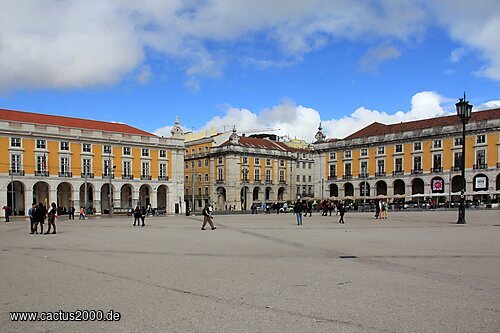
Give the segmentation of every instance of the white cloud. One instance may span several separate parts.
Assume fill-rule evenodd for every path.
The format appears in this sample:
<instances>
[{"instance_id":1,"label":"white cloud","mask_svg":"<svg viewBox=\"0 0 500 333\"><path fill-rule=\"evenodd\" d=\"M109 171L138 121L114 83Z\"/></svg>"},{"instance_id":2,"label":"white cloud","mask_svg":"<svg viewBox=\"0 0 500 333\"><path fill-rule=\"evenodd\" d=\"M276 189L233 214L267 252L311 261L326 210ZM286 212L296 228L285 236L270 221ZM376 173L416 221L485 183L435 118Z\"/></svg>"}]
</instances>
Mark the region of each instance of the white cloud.
<instances>
[{"instance_id":1,"label":"white cloud","mask_svg":"<svg viewBox=\"0 0 500 333\"><path fill-rule=\"evenodd\" d=\"M450 55L449 60L452 63L456 63L460 62L463 57L465 53L465 48L461 47L462 48L459 48L452 50Z\"/></svg>"},{"instance_id":2,"label":"white cloud","mask_svg":"<svg viewBox=\"0 0 500 333\"><path fill-rule=\"evenodd\" d=\"M392 59L396 59L400 57L401 53L398 49L392 46L379 46L370 49L363 55L359 61L362 70L366 72L373 72L377 71L378 67L385 61Z\"/></svg>"},{"instance_id":3,"label":"white cloud","mask_svg":"<svg viewBox=\"0 0 500 333\"><path fill-rule=\"evenodd\" d=\"M136 80L140 85L144 85L148 83L151 80L152 74L150 67L151 66L145 65L140 69L139 73L136 78Z\"/></svg>"},{"instance_id":4,"label":"white cloud","mask_svg":"<svg viewBox=\"0 0 500 333\"><path fill-rule=\"evenodd\" d=\"M338 119L329 119L321 118L319 110L296 104L288 100L270 108L262 110L258 113L244 108L227 107L224 115L213 117L199 129L204 130L215 128L219 131L226 131L235 126L240 133L250 130L263 129L280 129L273 133L283 136L287 135L293 138L304 139L312 143L320 121L323 125L325 134L329 137L343 138L374 122L379 122L387 124L436 117L450 114L442 105L451 101L434 92L426 91L417 93L412 97L410 110L397 112L392 114L383 111L373 110L361 106L349 115ZM160 129L154 132L159 133Z\"/></svg>"},{"instance_id":5,"label":"white cloud","mask_svg":"<svg viewBox=\"0 0 500 333\"><path fill-rule=\"evenodd\" d=\"M476 111L485 110L489 109L500 108L500 100L493 100L486 102L478 106L473 108L475 112Z\"/></svg>"},{"instance_id":6,"label":"white cloud","mask_svg":"<svg viewBox=\"0 0 500 333\"><path fill-rule=\"evenodd\" d=\"M173 125L167 125L153 131L153 133L159 136L168 137L172 136L171 135L171 131L173 127Z\"/></svg>"}]
</instances>

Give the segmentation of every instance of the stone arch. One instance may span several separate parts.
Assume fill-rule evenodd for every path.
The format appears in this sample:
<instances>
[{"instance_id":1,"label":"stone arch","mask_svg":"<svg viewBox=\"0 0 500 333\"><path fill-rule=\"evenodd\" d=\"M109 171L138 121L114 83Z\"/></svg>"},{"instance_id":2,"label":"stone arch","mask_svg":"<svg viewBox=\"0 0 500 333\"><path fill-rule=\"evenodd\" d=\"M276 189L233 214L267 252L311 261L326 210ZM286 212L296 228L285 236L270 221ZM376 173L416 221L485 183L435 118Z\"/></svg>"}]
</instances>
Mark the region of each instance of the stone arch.
<instances>
[{"instance_id":1,"label":"stone arch","mask_svg":"<svg viewBox=\"0 0 500 333\"><path fill-rule=\"evenodd\" d=\"M381 180L378 180L376 184L376 194L377 196L382 195L386 196L387 194L387 184L385 181Z\"/></svg>"},{"instance_id":2,"label":"stone arch","mask_svg":"<svg viewBox=\"0 0 500 333\"><path fill-rule=\"evenodd\" d=\"M338 197L338 186L335 184L331 184L330 183L329 188L330 197Z\"/></svg>"},{"instance_id":3,"label":"stone arch","mask_svg":"<svg viewBox=\"0 0 500 333\"><path fill-rule=\"evenodd\" d=\"M456 175L452 178L451 187L451 192L453 193L457 193L461 192L463 184L462 180L463 180L462 176L460 175Z\"/></svg>"},{"instance_id":4,"label":"stone arch","mask_svg":"<svg viewBox=\"0 0 500 333\"><path fill-rule=\"evenodd\" d=\"M163 208L167 211L168 203L169 190L168 186L164 185L160 185L157 190L157 207L155 208Z\"/></svg>"},{"instance_id":5,"label":"stone arch","mask_svg":"<svg viewBox=\"0 0 500 333\"><path fill-rule=\"evenodd\" d=\"M500 174L498 174L496 178L496 190L499 191L500 191Z\"/></svg>"},{"instance_id":6,"label":"stone arch","mask_svg":"<svg viewBox=\"0 0 500 333\"><path fill-rule=\"evenodd\" d=\"M345 183L344 186L344 196L347 197L353 197L354 195L354 187L352 183Z\"/></svg>"},{"instance_id":7,"label":"stone arch","mask_svg":"<svg viewBox=\"0 0 500 333\"><path fill-rule=\"evenodd\" d=\"M225 208L226 196L226 189L223 187L218 187L216 193L217 191L217 205L221 210Z\"/></svg>"},{"instance_id":8,"label":"stone arch","mask_svg":"<svg viewBox=\"0 0 500 333\"><path fill-rule=\"evenodd\" d=\"M272 200L272 195L273 191L271 187L266 187L265 192L265 200L268 201Z\"/></svg>"},{"instance_id":9,"label":"stone arch","mask_svg":"<svg viewBox=\"0 0 500 333\"><path fill-rule=\"evenodd\" d=\"M94 205L93 203L94 199L94 187L92 183L87 182L87 205L86 209L93 209ZM80 205L81 207L85 207L85 183L83 183L80 187Z\"/></svg>"},{"instance_id":10,"label":"stone arch","mask_svg":"<svg viewBox=\"0 0 500 333\"><path fill-rule=\"evenodd\" d=\"M259 187L255 187L253 190L252 195L252 200L255 201L259 200L260 187L259 189Z\"/></svg>"},{"instance_id":11,"label":"stone arch","mask_svg":"<svg viewBox=\"0 0 500 333\"><path fill-rule=\"evenodd\" d=\"M110 207L114 206L113 202L111 202L111 198L115 198L116 194L116 190L114 186L112 184L111 191L110 190L109 183L105 183L107 184L103 184L100 190L101 196L101 212L105 214L105 213L109 213Z\"/></svg>"},{"instance_id":12,"label":"stone arch","mask_svg":"<svg viewBox=\"0 0 500 333\"><path fill-rule=\"evenodd\" d=\"M25 199L25 184L20 181L16 181L9 183L7 187L7 207L10 207L13 215L26 215L27 213L25 205L26 200Z\"/></svg>"},{"instance_id":13,"label":"stone arch","mask_svg":"<svg viewBox=\"0 0 500 333\"><path fill-rule=\"evenodd\" d=\"M241 210L247 210L247 208L252 204L250 203L249 202L250 191L249 188L247 186L245 186L241 188L240 193L240 198Z\"/></svg>"},{"instance_id":14,"label":"stone arch","mask_svg":"<svg viewBox=\"0 0 500 333\"><path fill-rule=\"evenodd\" d=\"M362 197L370 196L370 184L366 181L361 181L359 185L359 195Z\"/></svg>"},{"instance_id":15,"label":"stone arch","mask_svg":"<svg viewBox=\"0 0 500 333\"><path fill-rule=\"evenodd\" d=\"M143 184L139 189L139 203L138 203L140 207L146 207L151 204L151 200L152 192L151 186L147 184Z\"/></svg>"},{"instance_id":16,"label":"stone arch","mask_svg":"<svg viewBox=\"0 0 500 333\"><path fill-rule=\"evenodd\" d=\"M39 181L33 185L33 202L37 204L42 203L46 206L50 205L49 204L50 197L49 196L50 191L50 187L48 183L41 181Z\"/></svg>"},{"instance_id":17,"label":"stone arch","mask_svg":"<svg viewBox=\"0 0 500 333\"><path fill-rule=\"evenodd\" d=\"M57 203L56 203L58 207L63 207L69 210L69 209L73 203L72 200L73 186L68 182L61 182L57 187Z\"/></svg>"},{"instance_id":18,"label":"stone arch","mask_svg":"<svg viewBox=\"0 0 500 333\"><path fill-rule=\"evenodd\" d=\"M286 188L282 187L281 186L278 190L277 200L280 201L284 201L286 196Z\"/></svg>"},{"instance_id":19,"label":"stone arch","mask_svg":"<svg viewBox=\"0 0 500 333\"><path fill-rule=\"evenodd\" d=\"M420 178L416 178L414 179L413 179L411 184L412 186L412 195L420 194L424 194L424 181Z\"/></svg>"},{"instance_id":20,"label":"stone arch","mask_svg":"<svg viewBox=\"0 0 500 333\"><path fill-rule=\"evenodd\" d=\"M132 185L128 184L123 184L120 190L120 206L123 208L132 208L133 205L132 201L133 193L133 189Z\"/></svg>"},{"instance_id":21,"label":"stone arch","mask_svg":"<svg viewBox=\"0 0 500 333\"><path fill-rule=\"evenodd\" d=\"M404 181L400 179L396 179L393 183L393 184L394 195L404 195L405 193L405 183Z\"/></svg>"}]
</instances>

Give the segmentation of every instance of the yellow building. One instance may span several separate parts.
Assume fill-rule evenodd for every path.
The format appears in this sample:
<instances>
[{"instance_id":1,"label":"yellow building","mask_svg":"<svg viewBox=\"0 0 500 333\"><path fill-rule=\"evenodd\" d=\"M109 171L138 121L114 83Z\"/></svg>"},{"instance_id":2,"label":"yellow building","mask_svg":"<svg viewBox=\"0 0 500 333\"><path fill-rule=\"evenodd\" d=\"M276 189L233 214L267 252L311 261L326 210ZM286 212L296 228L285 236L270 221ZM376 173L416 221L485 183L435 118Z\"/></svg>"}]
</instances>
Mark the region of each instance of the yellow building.
<instances>
[{"instance_id":1,"label":"yellow building","mask_svg":"<svg viewBox=\"0 0 500 333\"><path fill-rule=\"evenodd\" d=\"M297 158L295 153L296 149L288 146L284 143L264 138L249 137L237 134L236 129L234 131L200 137L196 136L196 140L186 141L185 170L185 197L188 205L192 207L193 199L196 210L200 209L206 201L212 203L216 210L250 210L252 203L271 203L293 200L295 185L293 169Z\"/></svg>"},{"instance_id":2,"label":"yellow building","mask_svg":"<svg viewBox=\"0 0 500 333\"><path fill-rule=\"evenodd\" d=\"M435 118L389 125L374 123L341 140L326 140L321 134L314 146L316 152L315 171L325 181L324 195L342 199L351 199L366 200L382 198L417 201L432 197L437 201L457 201L461 188L462 125L458 116L447 116ZM497 199L500 192L500 109L473 112L467 128L465 168L466 166L467 199L482 200Z\"/></svg>"},{"instance_id":3,"label":"yellow building","mask_svg":"<svg viewBox=\"0 0 500 333\"><path fill-rule=\"evenodd\" d=\"M0 109L0 206L12 207L17 215L25 215L32 203L43 203L48 206L53 201L62 209L68 209L72 204L78 211L81 206L86 206L97 214L108 213L111 205L115 212L137 205L150 206L154 208L163 208L169 213L182 212L183 178L183 157L184 147L182 131L177 121L173 129L171 138L164 138L123 124Z\"/></svg>"}]
</instances>

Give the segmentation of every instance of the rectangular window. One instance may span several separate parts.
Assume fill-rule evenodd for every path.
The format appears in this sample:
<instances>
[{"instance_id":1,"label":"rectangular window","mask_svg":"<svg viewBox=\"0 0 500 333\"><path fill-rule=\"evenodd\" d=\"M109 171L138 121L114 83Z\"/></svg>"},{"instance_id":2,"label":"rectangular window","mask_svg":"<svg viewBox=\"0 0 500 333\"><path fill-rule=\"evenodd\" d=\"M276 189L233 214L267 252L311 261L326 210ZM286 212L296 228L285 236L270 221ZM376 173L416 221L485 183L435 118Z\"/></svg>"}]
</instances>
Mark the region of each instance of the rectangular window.
<instances>
[{"instance_id":1,"label":"rectangular window","mask_svg":"<svg viewBox=\"0 0 500 333\"><path fill-rule=\"evenodd\" d=\"M82 151L85 152L89 152L90 154L91 150L91 144L85 143L82 146Z\"/></svg>"},{"instance_id":2,"label":"rectangular window","mask_svg":"<svg viewBox=\"0 0 500 333\"><path fill-rule=\"evenodd\" d=\"M413 150L416 151L421 151L422 147L422 146L421 142L415 142L413 146Z\"/></svg>"},{"instance_id":3,"label":"rectangular window","mask_svg":"<svg viewBox=\"0 0 500 333\"><path fill-rule=\"evenodd\" d=\"M198 154L201 155L202 153L202 149L200 146L198 149Z\"/></svg>"},{"instance_id":4,"label":"rectangular window","mask_svg":"<svg viewBox=\"0 0 500 333\"><path fill-rule=\"evenodd\" d=\"M14 138L14 137L10 139L11 143L11 147L21 147L21 138L16 138L18 137Z\"/></svg>"},{"instance_id":5,"label":"rectangular window","mask_svg":"<svg viewBox=\"0 0 500 333\"><path fill-rule=\"evenodd\" d=\"M303 163L303 169L306 169L306 164L308 163L304 162Z\"/></svg>"},{"instance_id":6,"label":"rectangular window","mask_svg":"<svg viewBox=\"0 0 500 333\"><path fill-rule=\"evenodd\" d=\"M272 181L271 180L271 170L267 169L265 171L265 178L266 182Z\"/></svg>"},{"instance_id":7,"label":"rectangular window","mask_svg":"<svg viewBox=\"0 0 500 333\"><path fill-rule=\"evenodd\" d=\"M165 163L160 163L159 166L159 177L164 178L167 176L167 164Z\"/></svg>"},{"instance_id":8,"label":"rectangular window","mask_svg":"<svg viewBox=\"0 0 500 333\"><path fill-rule=\"evenodd\" d=\"M104 160L103 163L103 176L109 176L110 168L110 161L108 160Z\"/></svg>"},{"instance_id":9,"label":"rectangular window","mask_svg":"<svg viewBox=\"0 0 500 333\"><path fill-rule=\"evenodd\" d=\"M312 180L312 176L308 176L308 182L311 182Z\"/></svg>"},{"instance_id":10,"label":"rectangular window","mask_svg":"<svg viewBox=\"0 0 500 333\"><path fill-rule=\"evenodd\" d=\"M313 168L312 167L312 163L309 163L308 166L309 169Z\"/></svg>"},{"instance_id":11,"label":"rectangular window","mask_svg":"<svg viewBox=\"0 0 500 333\"><path fill-rule=\"evenodd\" d=\"M39 173L46 172L47 170L46 156L45 155L43 156L37 156L37 160L36 171Z\"/></svg>"},{"instance_id":12,"label":"rectangular window","mask_svg":"<svg viewBox=\"0 0 500 333\"><path fill-rule=\"evenodd\" d=\"M306 182L306 177L304 174L302 177L302 181L305 182Z\"/></svg>"},{"instance_id":13,"label":"rectangular window","mask_svg":"<svg viewBox=\"0 0 500 333\"><path fill-rule=\"evenodd\" d=\"M266 165L269 166L271 165L271 159L266 159Z\"/></svg>"},{"instance_id":14,"label":"rectangular window","mask_svg":"<svg viewBox=\"0 0 500 333\"><path fill-rule=\"evenodd\" d=\"M162 149L160 150L159 151L159 157L162 158L166 158L167 154L166 155L166 150Z\"/></svg>"},{"instance_id":15,"label":"rectangular window","mask_svg":"<svg viewBox=\"0 0 500 333\"><path fill-rule=\"evenodd\" d=\"M200 174L198 174L198 182L201 182L202 180L202 175Z\"/></svg>"},{"instance_id":16,"label":"rectangular window","mask_svg":"<svg viewBox=\"0 0 500 333\"><path fill-rule=\"evenodd\" d=\"M244 164L248 164L248 157L244 156L242 159L242 163Z\"/></svg>"},{"instance_id":17,"label":"rectangular window","mask_svg":"<svg viewBox=\"0 0 500 333\"><path fill-rule=\"evenodd\" d=\"M434 149L438 149L442 147L442 140L438 139L440 140L434 140L433 143L433 147Z\"/></svg>"},{"instance_id":18,"label":"rectangular window","mask_svg":"<svg viewBox=\"0 0 500 333\"><path fill-rule=\"evenodd\" d=\"M477 144L481 144L486 142L486 137L483 133L482 135L477 135L476 142Z\"/></svg>"},{"instance_id":19,"label":"rectangular window","mask_svg":"<svg viewBox=\"0 0 500 333\"><path fill-rule=\"evenodd\" d=\"M385 173L385 161L383 160L378 160L377 163L377 171L380 175L381 174Z\"/></svg>"},{"instance_id":20,"label":"rectangular window","mask_svg":"<svg viewBox=\"0 0 500 333\"><path fill-rule=\"evenodd\" d=\"M433 165L434 171L440 171L442 167L442 155L440 154L437 154L433 155Z\"/></svg>"},{"instance_id":21,"label":"rectangular window","mask_svg":"<svg viewBox=\"0 0 500 333\"><path fill-rule=\"evenodd\" d=\"M398 172L403 172L403 159L401 158L396 158L395 161L395 171Z\"/></svg>"},{"instance_id":22,"label":"rectangular window","mask_svg":"<svg viewBox=\"0 0 500 333\"><path fill-rule=\"evenodd\" d=\"M254 180L256 181L260 181L260 171L259 169L255 169L254 172Z\"/></svg>"},{"instance_id":23,"label":"rectangular window","mask_svg":"<svg viewBox=\"0 0 500 333\"><path fill-rule=\"evenodd\" d=\"M202 192L202 188L200 186L197 190L198 192L198 196L201 196ZM198 206L201 206L201 204L198 204Z\"/></svg>"},{"instance_id":24,"label":"rectangular window","mask_svg":"<svg viewBox=\"0 0 500 333\"><path fill-rule=\"evenodd\" d=\"M202 162L203 161L199 160L197 162L198 167L201 167L202 166Z\"/></svg>"},{"instance_id":25,"label":"rectangular window","mask_svg":"<svg viewBox=\"0 0 500 333\"><path fill-rule=\"evenodd\" d=\"M91 173L91 159L83 159L82 162L82 173L85 175L90 175Z\"/></svg>"},{"instance_id":26,"label":"rectangular window","mask_svg":"<svg viewBox=\"0 0 500 333\"><path fill-rule=\"evenodd\" d=\"M218 179L216 180L220 181L223 181L223 170L222 168L218 168Z\"/></svg>"},{"instance_id":27,"label":"rectangular window","mask_svg":"<svg viewBox=\"0 0 500 333\"><path fill-rule=\"evenodd\" d=\"M366 176L367 176L368 170L368 165L367 161L362 161L360 165L361 173L361 175Z\"/></svg>"},{"instance_id":28,"label":"rectangular window","mask_svg":"<svg viewBox=\"0 0 500 333\"><path fill-rule=\"evenodd\" d=\"M377 148L377 153L378 155L382 155L385 154L385 147L382 146Z\"/></svg>"},{"instance_id":29,"label":"rectangular window","mask_svg":"<svg viewBox=\"0 0 500 333\"><path fill-rule=\"evenodd\" d=\"M454 168L457 169L461 169L462 163L462 152L455 152L454 155Z\"/></svg>"},{"instance_id":30,"label":"rectangular window","mask_svg":"<svg viewBox=\"0 0 500 333\"><path fill-rule=\"evenodd\" d=\"M280 160L280 167L284 167L285 165L285 161L284 160Z\"/></svg>"},{"instance_id":31,"label":"rectangular window","mask_svg":"<svg viewBox=\"0 0 500 333\"><path fill-rule=\"evenodd\" d=\"M300 182L300 175L297 175L297 182Z\"/></svg>"},{"instance_id":32,"label":"rectangular window","mask_svg":"<svg viewBox=\"0 0 500 333\"><path fill-rule=\"evenodd\" d=\"M484 167L486 164L486 150L482 149L476 151L476 164L478 167L479 168L484 168Z\"/></svg>"},{"instance_id":33,"label":"rectangular window","mask_svg":"<svg viewBox=\"0 0 500 333\"><path fill-rule=\"evenodd\" d=\"M142 162L142 175L143 177L147 177L149 176L150 166L149 162Z\"/></svg>"},{"instance_id":34,"label":"rectangular window","mask_svg":"<svg viewBox=\"0 0 500 333\"><path fill-rule=\"evenodd\" d=\"M11 171L14 173L19 173L21 170L21 155L16 154L12 154L14 155L11 155Z\"/></svg>"},{"instance_id":35,"label":"rectangular window","mask_svg":"<svg viewBox=\"0 0 500 333\"><path fill-rule=\"evenodd\" d=\"M351 176L352 174L352 168L351 163L346 163L345 166L345 175L347 176Z\"/></svg>"},{"instance_id":36,"label":"rectangular window","mask_svg":"<svg viewBox=\"0 0 500 333\"><path fill-rule=\"evenodd\" d=\"M279 180L280 182L284 182L285 180L285 174L284 170L280 170L279 173Z\"/></svg>"},{"instance_id":37,"label":"rectangular window","mask_svg":"<svg viewBox=\"0 0 500 333\"><path fill-rule=\"evenodd\" d=\"M333 164L329 166L329 174L331 178L337 177L336 176L336 166L337 165Z\"/></svg>"},{"instance_id":38,"label":"rectangular window","mask_svg":"<svg viewBox=\"0 0 500 333\"><path fill-rule=\"evenodd\" d=\"M223 164L223 157L219 157L218 160L218 164Z\"/></svg>"},{"instance_id":39,"label":"rectangular window","mask_svg":"<svg viewBox=\"0 0 500 333\"><path fill-rule=\"evenodd\" d=\"M244 181L248 181L248 178L249 170L245 168L243 169L242 170L242 180Z\"/></svg>"},{"instance_id":40,"label":"rectangular window","mask_svg":"<svg viewBox=\"0 0 500 333\"><path fill-rule=\"evenodd\" d=\"M46 149L46 140L38 139L36 141L36 148L39 149Z\"/></svg>"},{"instance_id":41,"label":"rectangular window","mask_svg":"<svg viewBox=\"0 0 500 333\"><path fill-rule=\"evenodd\" d=\"M124 161L123 164L123 175L126 176L131 176L131 162L129 161Z\"/></svg>"},{"instance_id":42,"label":"rectangular window","mask_svg":"<svg viewBox=\"0 0 500 333\"><path fill-rule=\"evenodd\" d=\"M185 169L188 169L189 168L189 164L186 160L185 165Z\"/></svg>"},{"instance_id":43,"label":"rectangular window","mask_svg":"<svg viewBox=\"0 0 500 333\"><path fill-rule=\"evenodd\" d=\"M418 172L422 170L422 157L420 156L414 156L413 162L413 169Z\"/></svg>"},{"instance_id":44,"label":"rectangular window","mask_svg":"<svg viewBox=\"0 0 500 333\"><path fill-rule=\"evenodd\" d=\"M454 146L461 146L462 144L462 138L458 137L459 138L454 138Z\"/></svg>"},{"instance_id":45,"label":"rectangular window","mask_svg":"<svg viewBox=\"0 0 500 333\"><path fill-rule=\"evenodd\" d=\"M366 148L361 148L360 154L363 158L364 157L368 156L368 149Z\"/></svg>"},{"instance_id":46,"label":"rectangular window","mask_svg":"<svg viewBox=\"0 0 500 333\"><path fill-rule=\"evenodd\" d=\"M396 153L400 153L403 152L403 145L401 144L396 144L395 147L395 151Z\"/></svg>"},{"instance_id":47,"label":"rectangular window","mask_svg":"<svg viewBox=\"0 0 500 333\"><path fill-rule=\"evenodd\" d=\"M147 148L142 148L141 152L141 156L144 157L149 157L149 149Z\"/></svg>"},{"instance_id":48,"label":"rectangular window","mask_svg":"<svg viewBox=\"0 0 500 333\"><path fill-rule=\"evenodd\" d=\"M336 158L336 153L334 152L332 152L328 155L330 155L330 159L333 160L337 159Z\"/></svg>"},{"instance_id":49,"label":"rectangular window","mask_svg":"<svg viewBox=\"0 0 500 333\"><path fill-rule=\"evenodd\" d=\"M346 158L351 158L352 156L352 152L350 150L346 150L348 151L345 151L344 156Z\"/></svg>"},{"instance_id":50,"label":"rectangular window","mask_svg":"<svg viewBox=\"0 0 500 333\"><path fill-rule=\"evenodd\" d=\"M69 151L69 142L65 141L61 141L63 142L60 142L60 150L63 151Z\"/></svg>"},{"instance_id":51,"label":"rectangular window","mask_svg":"<svg viewBox=\"0 0 500 333\"><path fill-rule=\"evenodd\" d=\"M103 148L103 153L106 154L111 154L111 146L109 145L104 145Z\"/></svg>"},{"instance_id":52,"label":"rectangular window","mask_svg":"<svg viewBox=\"0 0 500 333\"><path fill-rule=\"evenodd\" d=\"M209 164L209 161L210 160L206 159L204 161L204 165L206 168Z\"/></svg>"},{"instance_id":53,"label":"rectangular window","mask_svg":"<svg viewBox=\"0 0 500 333\"><path fill-rule=\"evenodd\" d=\"M208 196L209 194L209 188L207 187L205 187L205 196Z\"/></svg>"},{"instance_id":54,"label":"rectangular window","mask_svg":"<svg viewBox=\"0 0 500 333\"><path fill-rule=\"evenodd\" d=\"M259 158L255 158L254 160L254 164L257 165L261 164L260 163L260 159Z\"/></svg>"},{"instance_id":55,"label":"rectangular window","mask_svg":"<svg viewBox=\"0 0 500 333\"><path fill-rule=\"evenodd\" d=\"M123 155L130 156L131 154L131 148L129 147L123 147Z\"/></svg>"}]
</instances>

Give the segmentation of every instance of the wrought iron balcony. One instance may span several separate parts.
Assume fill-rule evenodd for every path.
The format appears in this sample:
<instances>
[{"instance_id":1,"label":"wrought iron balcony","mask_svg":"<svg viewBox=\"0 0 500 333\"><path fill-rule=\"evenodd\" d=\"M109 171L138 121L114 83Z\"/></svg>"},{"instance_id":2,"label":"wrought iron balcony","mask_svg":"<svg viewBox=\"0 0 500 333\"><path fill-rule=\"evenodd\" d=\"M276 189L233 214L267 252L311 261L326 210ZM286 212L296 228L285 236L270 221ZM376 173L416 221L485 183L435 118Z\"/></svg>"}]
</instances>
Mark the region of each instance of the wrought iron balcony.
<instances>
[{"instance_id":1,"label":"wrought iron balcony","mask_svg":"<svg viewBox=\"0 0 500 333\"><path fill-rule=\"evenodd\" d=\"M151 180L151 176L149 175L141 175L141 180Z\"/></svg>"},{"instance_id":2,"label":"wrought iron balcony","mask_svg":"<svg viewBox=\"0 0 500 333\"><path fill-rule=\"evenodd\" d=\"M461 171L461 166L453 166L452 169L452 171Z\"/></svg>"},{"instance_id":3,"label":"wrought iron balcony","mask_svg":"<svg viewBox=\"0 0 500 333\"><path fill-rule=\"evenodd\" d=\"M335 175L330 175L329 177L328 175L328 180L336 180L337 178L337 176Z\"/></svg>"},{"instance_id":4,"label":"wrought iron balcony","mask_svg":"<svg viewBox=\"0 0 500 333\"><path fill-rule=\"evenodd\" d=\"M431 168L430 171L432 173L439 173L443 171L443 168L441 167L433 167L435 168Z\"/></svg>"},{"instance_id":5,"label":"wrought iron balcony","mask_svg":"<svg viewBox=\"0 0 500 333\"><path fill-rule=\"evenodd\" d=\"M279 183L281 185L286 185L287 184L285 180L280 180Z\"/></svg>"},{"instance_id":6,"label":"wrought iron balcony","mask_svg":"<svg viewBox=\"0 0 500 333\"><path fill-rule=\"evenodd\" d=\"M377 177L384 177L386 176L386 172L376 172L375 175Z\"/></svg>"},{"instance_id":7,"label":"wrought iron balcony","mask_svg":"<svg viewBox=\"0 0 500 333\"><path fill-rule=\"evenodd\" d=\"M365 173L359 173L358 178L363 178L361 179L369 178L369 173L367 172L363 172Z\"/></svg>"},{"instance_id":8,"label":"wrought iron balcony","mask_svg":"<svg viewBox=\"0 0 500 333\"><path fill-rule=\"evenodd\" d=\"M423 172L423 170L421 169L412 169L412 172L410 173L415 174L422 174Z\"/></svg>"},{"instance_id":9,"label":"wrought iron balcony","mask_svg":"<svg viewBox=\"0 0 500 333\"><path fill-rule=\"evenodd\" d=\"M473 169L487 169L487 164L474 164L473 167Z\"/></svg>"},{"instance_id":10,"label":"wrought iron balcony","mask_svg":"<svg viewBox=\"0 0 500 333\"><path fill-rule=\"evenodd\" d=\"M81 174L81 178L94 178L94 173L86 172L82 172Z\"/></svg>"},{"instance_id":11,"label":"wrought iron balcony","mask_svg":"<svg viewBox=\"0 0 500 333\"><path fill-rule=\"evenodd\" d=\"M122 174L122 177L120 178L124 179L133 180L134 178L135 177L131 174Z\"/></svg>"},{"instance_id":12,"label":"wrought iron balcony","mask_svg":"<svg viewBox=\"0 0 500 333\"><path fill-rule=\"evenodd\" d=\"M169 177L167 176L159 176L158 179L160 181L169 181Z\"/></svg>"},{"instance_id":13,"label":"wrought iron balcony","mask_svg":"<svg viewBox=\"0 0 500 333\"><path fill-rule=\"evenodd\" d=\"M109 177L109 174L102 174L102 178L105 179L109 179L110 175ZM112 173L111 178L114 179L114 174L113 175Z\"/></svg>"},{"instance_id":14,"label":"wrought iron balcony","mask_svg":"<svg viewBox=\"0 0 500 333\"><path fill-rule=\"evenodd\" d=\"M9 170L9 175L12 176L23 176L25 175L24 170L23 170L17 169L19 170Z\"/></svg>"},{"instance_id":15,"label":"wrought iron balcony","mask_svg":"<svg viewBox=\"0 0 500 333\"><path fill-rule=\"evenodd\" d=\"M394 172L393 170L393 175L404 175L404 171L402 170L395 170Z\"/></svg>"},{"instance_id":16,"label":"wrought iron balcony","mask_svg":"<svg viewBox=\"0 0 500 333\"><path fill-rule=\"evenodd\" d=\"M65 171L67 172L59 172L58 176L61 177L72 177L72 172Z\"/></svg>"},{"instance_id":17,"label":"wrought iron balcony","mask_svg":"<svg viewBox=\"0 0 500 333\"><path fill-rule=\"evenodd\" d=\"M217 181L216 179L216 184L220 184L224 183L224 180L222 179L218 179Z\"/></svg>"},{"instance_id":18,"label":"wrought iron balcony","mask_svg":"<svg viewBox=\"0 0 500 333\"><path fill-rule=\"evenodd\" d=\"M353 175L352 177L352 174L345 174L347 175L343 175L343 179L348 180L348 179L352 179Z\"/></svg>"},{"instance_id":19,"label":"wrought iron balcony","mask_svg":"<svg viewBox=\"0 0 500 333\"><path fill-rule=\"evenodd\" d=\"M38 177L47 177L49 176L49 172L47 171L35 171L34 175Z\"/></svg>"}]
</instances>

